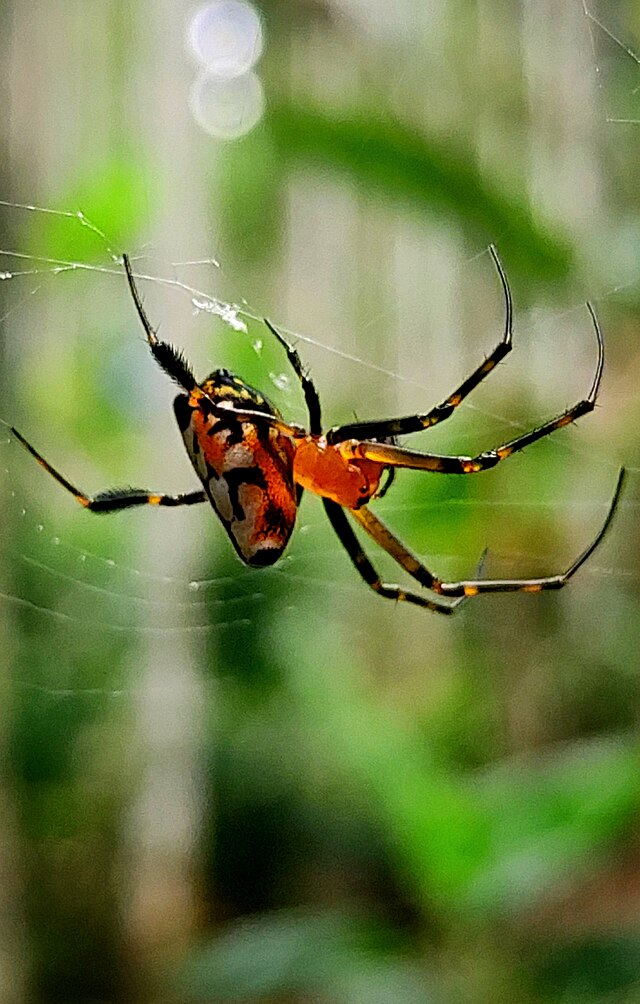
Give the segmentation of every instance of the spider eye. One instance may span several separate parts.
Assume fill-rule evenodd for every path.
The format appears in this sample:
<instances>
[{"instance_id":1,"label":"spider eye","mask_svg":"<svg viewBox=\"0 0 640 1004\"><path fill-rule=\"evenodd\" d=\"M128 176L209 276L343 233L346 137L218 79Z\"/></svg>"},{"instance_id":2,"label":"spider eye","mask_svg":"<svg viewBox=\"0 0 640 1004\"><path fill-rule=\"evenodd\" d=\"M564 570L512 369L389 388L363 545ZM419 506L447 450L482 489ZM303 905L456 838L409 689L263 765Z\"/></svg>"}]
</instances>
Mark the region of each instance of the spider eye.
<instances>
[{"instance_id":1,"label":"spider eye","mask_svg":"<svg viewBox=\"0 0 640 1004\"><path fill-rule=\"evenodd\" d=\"M371 496L371 491L368 484L364 483L360 488L359 492L359 496L356 508L359 508L370 500Z\"/></svg>"}]
</instances>

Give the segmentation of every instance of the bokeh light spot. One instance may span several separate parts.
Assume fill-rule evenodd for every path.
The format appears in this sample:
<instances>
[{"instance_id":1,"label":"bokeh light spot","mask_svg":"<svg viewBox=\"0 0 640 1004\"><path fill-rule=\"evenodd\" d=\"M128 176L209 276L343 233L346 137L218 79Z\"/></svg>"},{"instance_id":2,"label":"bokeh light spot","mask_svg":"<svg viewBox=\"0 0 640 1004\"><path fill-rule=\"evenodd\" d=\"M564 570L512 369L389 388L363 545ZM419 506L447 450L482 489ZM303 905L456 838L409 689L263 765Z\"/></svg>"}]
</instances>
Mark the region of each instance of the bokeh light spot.
<instances>
[{"instance_id":1,"label":"bokeh light spot","mask_svg":"<svg viewBox=\"0 0 640 1004\"><path fill-rule=\"evenodd\" d=\"M262 20L254 6L243 0L217 0L201 8L193 17L188 28L188 45L195 58L208 73L227 78L235 78L248 73L260 58L263 46Z\"/></svg>"},{"instance_id":2,"label":"bokeh light spot","mask_svg":"<svg viewBox=\"0 0 640 1004\"><path fill-rule=\"evenodd\" d=\"M193 116L201 127L211 135L218 138L231 140L242 136L250 131L262 117L265 105L263 89L260 81L256 74L250 71L242 76L226 79L210 73L201 73L193 83L190 94L190 105Z\"/></svg>"}]
</instances>

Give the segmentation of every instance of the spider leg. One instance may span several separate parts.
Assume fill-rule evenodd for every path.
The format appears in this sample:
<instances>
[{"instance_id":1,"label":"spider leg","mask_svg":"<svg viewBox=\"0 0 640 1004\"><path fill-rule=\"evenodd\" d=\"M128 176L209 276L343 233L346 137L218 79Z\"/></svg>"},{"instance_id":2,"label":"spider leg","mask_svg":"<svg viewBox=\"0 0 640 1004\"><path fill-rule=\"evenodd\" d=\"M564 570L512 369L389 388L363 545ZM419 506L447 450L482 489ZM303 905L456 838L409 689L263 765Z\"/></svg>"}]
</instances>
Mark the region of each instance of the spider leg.
<instances>
[{"instance_id":1,"label":"spider leg","mask_svg":"<svg viewBox=\"0 0 640 1004\"><path fill-rule=\"evenodd\" d=\"M391 487L395 479L395 470L392 466L385 469L385 475L384 480L374 497L376 499L380 499L384 497Z\"/></svg>"},{"instance_id":2,"label":"spider leg","mask_svg":"<svg viewBox=\"0 0 640 1004\"><path fill-rule=\"evenodd\" d=\"M599 356L596 371L588 396L554 418L531 431L494 449L486 451L474 457L458 456L445 456L423 453L386 444L354 440L339 443L340 454L348 458L373 460L390 466L455 474L475 473L492 468L505 459L558 429L570 424L594 409L603 369L603 349L602 336L592 309L588 304L598 334Z\"/></svg>"},{"instance_id":3,"label":"spider leg","mask_svg":"<svg viewBox=\"0 0 640 1004\"><path fill-rule=\"evenodd\" d=\"M289 425L274 416L266 415L262 412L248 410L242 412L230 405L213 401L200 386L183 354L170 345L158 339L157 334L144 309L128 255L124 253L122 257L128 283L137 312L147 337L147 341L156 361L177 384L189 393L191 406L200 405L208 411L221 417L228 417L230 411L241 421L259 421L292 436L304 434L304 430L297 426Z\"/></svg>"},{"instance_id":4,"label":"spider leg","mask_svg":"<svg viewBox=\"0 0 640 1004\"><path fill-rule=\"evenodd\" d=\"M504 269L494 245L490 245L489 250L500 279L505 299L505 326L502 338L493 351L473 373L446 399L427 413L382 421L358 422L333 428L327 432L327 438L330 443L337 443L349 439L382 439L392 436L406 435L426 429L447 419L462 402L485 378L510 351L512 347L512 330L513 310L511 293Z\"/></svg>"},{"instance_id":5,"label":"spider leg","mask_svg":"<svg viewBox=\"0 0 640 1004\"><path fill-rule=\"evenodd\" d=\"M222 417L228 417L230 410L239 421L256 422L273 427L285 434L295 437L306 434L302 427L286 423L277 417L248 409L242 412L231 405L213 401L200 386L183 354L167 343L160 340L144 309L128 255L124 253L122 257L128 283L137 312L147 337L147 341L154 357L159 364L177 384L189 393L192 406L199 405L212 413ZM267 320L267 324L285 348L292 364L303 385L312 423L316 415L319 423L320 413L320 405L314 385L305 375L297 353Z\"/></svg>"},{"instance_id":6,"label":"spider leg","mask_svg":"<svg viewBox=\"0 0 640 1004\"><path fill-rule=\"evenodd\" d=\"M322 431L320 399L314 383L304 368L297 350L275 327L268 319L264 317L264 322L269 329L286 351L288 359L303 389L309 417L309 431L315 435L320 435ZM299 483L296 487L296 502L299 507L304 490Z\"/></svg>"},{"instance_id":7,"label":"spider leg","mask_svg":"<svg viewBox=\"0 0 640 1004\"><path fill-rule=\"evenodd\" d=\"M109 489L94 496L88 496L77 488L47 462L23 436L13 427L11 431L23 446L50 475L64 488L75 497L76 501L88 510L96 512L109 512L140 505L178 506L195 504L207 501L207 496L202 490L176 495L152 493L145 489Z\"/></svg>"},{"instance_id":8,"label":"spider leg","mask_svg":"<svg viewBox=\"0 0 640 1004\"><path fill-rule=\"evenodd\" d=\"M129 256L125 252L122 259L130 291L139 317L146 334L147 342L154 357L160 366L178 385L191 394L200 390L191 368L183 354L172 346L157 337L157 333L151 324L143 306L142 301L131 267Z\"/></svg>"},{"instance_id":9,"label":"spider leg","mask_svg":"<svg viewBox=\"0 0 640 1004\"><path fill-rule=\"evenodd\" d=\"M512 592L540 592L545 590L562 588L588 559L603 539L613 519L621 494L626 472L621 469L611 503L603 525L590 543L563 573L537 578L513 579L476 579L447 583L436 577L417 560L372 512L365 507L351 512L372 538L412 576L439 595L459 598L470 597L481 593Z\"/></svg>"},{"instance_id":10,"label":"spider leg","mask_svg":"<svg viewBox=\"0 0 640 1004\"><path fill-rule=\"evenodd\" d=\"M284 337L266 317L263 321L285 350L289 361L301 384L304 394L309 416L310 426L309 431L314 435L320 435L322 431L321 416L321 407L318 393L314 383L304 368L297 351Z\"/></svg>"},{"instance_id":11,"label":"spider leg","mask_svg":"<svg viewBox=\"0 0 640 1004\"><path fill-rule=\"evenodd\" d=\"M227 419L231 416L238 421L268 426L292 438L304 438L307 434L306 429L300 425L285 422L279 417L264 412L238 407L234 403L214 402L203 392L202 397L197 398L198 404L206 411Z\"/></svg>"},{"instance_id":12,"label":"spider leg","mask_svg":"<svg viewBox=\"0 0 640 1004\"><path fill-rule=\"evenodd\" d=\"M308 411L310 423L309 431L314 435L321 435L322 431L321 414L321 407L318 392L313 381L304 369L297 351L282 335L268 319L264 317L264 322L285 349L291 365L299 379L303 389ZM380 500L387 492L395 479L395 470L390 467L385 470L385 479L375 496ZM302 487L297 485L297 500L299 505L303 491Z\"/></svg>"},{"instance_id":13,"label":"spider leg","mask_svg":"<svg viewBox=\"0 0 640 1004\"><path fill-rule=\"evenodd\" d=\"M444 602L409 591L397 585L383 582L358 541L343 509L336 503L324 497L323 502L328 517L335 532L359 573L368 586L382 597L410 603L443 614L452 614L468 597L463 594L450 603ZM411 560L402 566L420 582L413 563L419 564L412 555L407 555ZM434 580L429 571L423 568L424 578ZM362 509L351 514L358 516ZM397 554L391 555L398 560ZM402 546L393 538L396 544Z\"/></svg>"}]
</instances>

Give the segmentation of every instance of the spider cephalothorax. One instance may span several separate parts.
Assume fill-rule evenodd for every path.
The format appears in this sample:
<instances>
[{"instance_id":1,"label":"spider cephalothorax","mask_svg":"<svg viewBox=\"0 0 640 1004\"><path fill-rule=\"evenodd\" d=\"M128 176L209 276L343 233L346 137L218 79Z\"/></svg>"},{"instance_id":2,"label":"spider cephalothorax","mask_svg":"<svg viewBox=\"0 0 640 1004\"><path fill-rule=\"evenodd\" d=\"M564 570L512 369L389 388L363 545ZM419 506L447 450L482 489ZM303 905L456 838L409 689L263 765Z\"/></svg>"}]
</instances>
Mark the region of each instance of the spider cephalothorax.
<instances>
[{"instance_id":1,"label":"spider cephalothorax","mask_svg":"<svg viewBox=\"0 0 640 1004\"><path fill-rule=\"evenodd\" d=\"M506 308L504 334L492 353L447 399L426 413L388 420L356 422L322 431L320 399L314 384L302 366L297 351L269 322L265 322L282 346L303 389L309 417L309 429L285 422L278 411L261 393L224 368L215 371L199 384L183 354L158 338L145 313L127 255L122 258L134 302L154 358L182 390L173 405L187 452L203 489L175 496L148 492L144 489L114 489L87 497L57 471L13 428L13 433L42 466L87 509L106 513L141 504L176 506L210 501L242 561L252 565L269 565L276 561L285 549L294 526L298 506L304 488L322 497L330 523L364 581L379 595L449 614L467 598L485 592L535 592L563 587L588 558L605 535L618 503L625 476L621 469L607 517L595 538L564 573L532 579L487 579L481 578L445 583L406 548L367 505L387 490L397 467L451 474L472 474L492 468L509 456L593 410L603 372L604 358L603 338L593 308L587 303L597 338L598 360L588 397L530 432L474 457L427 454L398 446L396 437L419 432L448 419L473 389L494 369L512 347L512 305L510 287L494 246L489 247L502 286ZM344 510L415 580L434 595L430 596L382 581L360 544Z\"/></svg>"}]
</instances>

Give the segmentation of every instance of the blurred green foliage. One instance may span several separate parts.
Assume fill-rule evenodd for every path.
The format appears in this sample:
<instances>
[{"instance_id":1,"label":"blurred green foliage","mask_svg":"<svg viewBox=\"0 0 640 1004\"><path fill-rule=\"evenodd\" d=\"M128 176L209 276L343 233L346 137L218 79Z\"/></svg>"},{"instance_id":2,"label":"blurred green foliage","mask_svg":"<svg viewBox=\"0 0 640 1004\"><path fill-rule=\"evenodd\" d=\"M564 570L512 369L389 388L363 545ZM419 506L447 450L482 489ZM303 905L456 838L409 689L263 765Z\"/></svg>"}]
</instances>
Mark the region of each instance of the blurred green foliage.
<instances>
[{"instance_id":1,"label":"blurred green foliage","mask_svg":"<svg viewBox=\"0 0 640 1004\"><path fill-rule=\"evenodd\" d=\"M6 778L20 868L21 949L12 947L27 990L8 1004L227 1002L361 1004L637 1001L640 984L640 940L637 921L639 765L637 649L638 511L628 503L603 549L565 595L488 598L446 622L370 596L326 526L318 500L305 498L298 533L282 566L260 572L242 570L210 514L142 512L89 521L14 449L3 501L7 524L2 574L7 614ZM364 77L345 101L297 93L284 58L319 32L313 57L338 77L331 45L349 46L351 37L329 4L309 3L289 19L278 4L265 4L277 55L266 71L268 115L248 137L223 147L199 136L198 162L184 164L177 141L164 152L179 163L183 188L204 176L207 251L223 260L219 283L231 299L278 303L281 316L300 292L283 281L292 188L301 178L353 197L363 225L339 302L349 331L379 273L366 270L388 251L365 237L370 216L402 214L469 250L496 241L523 303L548 283L561 363L570 353L554 296L583 284L581 260L602 234L542 209L525 174L527 144L548 154L544 124L489 117L522 168L519 187L486 162L469 138L474 115L501 105L500 79L458 80L460 129L419 128L376 101ZM92 291L99 272L63 277L67 285L46 288L36 326L23 299L4 315L6 366L5 407L66 470L132 482L163 473L163 457L182 449L170 413L171 387L161 385L140 338L128 349L137 323L116 265L93 230L70 217L32 213L11 229L32 256L96 264L115 280L101 300ZM571 467L584 476L586 502L601 498L589 472L603 466L602 483L614 480L615 458L577 444L571 450L540 445L503 473L476 480L401 478L378 509L433 565L472 569L490 531L490 573L504 576L539 560L563 563L601 511L583 513L570 482ZM175 192L154 159L167 137L146 138L135 125L98 160L79 155L55 191L46 188L38 203L78 209L106 234L112 252L145 250L149 232ZM615 401L635 407L640 203L634 177L637 138L589 146L611 210L628 228L623 274L636 274L618 305L607 301L610 396L595 418L614 454L634 447L634 424L616 425ZM287 407L300 408L298 388L278 388L282 357L255 320L241 337L212 319L197 355L239 371ZM348 361L397 358L378 313L375 326L338 355L314 356L333 415L370 403L369 370ZM508 402L468 412L458 434L511 435L507 410L520 425L538 421L515 387ZM442 6L463 72L479 60L473 27L481 5L453 2ZM109 4L113 75L136 71L156 50L124 43L131 24ZM525 108L526 74L498 4L483 27L521 85L516 107ZM161 695L192 672L199 682L200 718ZM414 67L416 38L388 40L392 81ZM183 784L196 806L189 829L166 808ZM311 277L306 293L310 318L335 296ZM626 69L598 97L631 100ZM609 288L621 258L606 253L608 233L598 288ZM167 572L162 555L175 559L183 537L189 541L184 567ZM167 116L184 89L182 77L158 102ZM166 829L147 835L146 796ZM386 48L369 40L361 61L382 62ZM469 272L469 295L456 318L479 313ZM145 64L145 94L153 105L157 79ZM172 277L178 268L152 260L147 271ZM179 882L189 883L189 910L177 908ZM553 109L545 128L562 133L561 110ZM461 350L442 345L448 362L462 365ZM543 509L554 493L575 507ZM166 733L172 756L154 762ZM191 755L189 778L172 771ZM620 19L632 26L634 12L619 4ZM153 311L158 284L144 284ZM397 574L376 554L384 574Z\"/></svg>"},{"instance_id":2,"label":"blurred green foliage","mask_svg":"<svg viewBox=\"0 0 640 1004\"><path fill-rule=\"evenodd\" d=\"M463 148L453 133L444 140L417 134L416 130L375 111L364 108L331 115L319 108L294 103L273 107L268 122L282 161L308 168L315 166L346 175L349 181L380 198L407 204L437 219L456 220L474 241L490 243L492 234L500 233L500 251L507 256L511 270L544 280L565 278L571 270L572 256L568 238L553 234L552 224L534 220L518 192L509 198L501 188L499 180L491 178L478 166L474 150Z\"/></svg>"}]
</instances>

